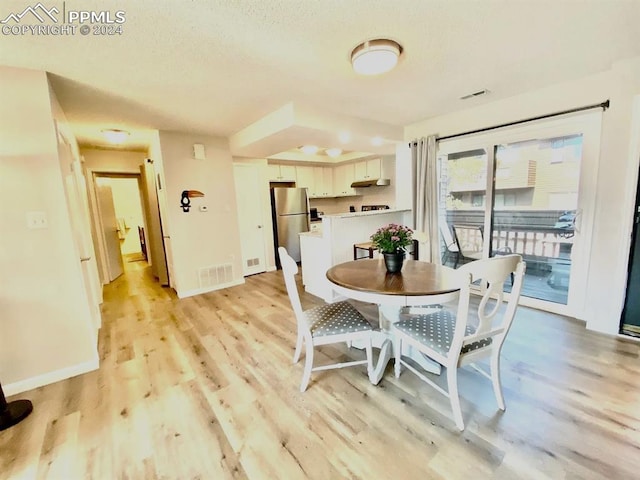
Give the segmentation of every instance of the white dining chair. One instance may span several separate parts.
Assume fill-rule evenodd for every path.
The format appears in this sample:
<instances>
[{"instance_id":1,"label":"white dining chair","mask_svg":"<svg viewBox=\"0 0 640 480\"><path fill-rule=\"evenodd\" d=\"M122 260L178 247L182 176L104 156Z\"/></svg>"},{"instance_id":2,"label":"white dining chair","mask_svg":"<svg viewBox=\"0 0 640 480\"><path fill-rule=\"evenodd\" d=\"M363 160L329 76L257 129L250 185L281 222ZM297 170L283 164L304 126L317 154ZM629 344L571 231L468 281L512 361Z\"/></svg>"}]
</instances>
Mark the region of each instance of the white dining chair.
<instances>
[{"instance_id":1,"label":"white dining chair","mask_svg":"<svg viewBox=\"0 0 640 480\"><path fill-rule=\"evenodd\" d=\"M505 406L500 377L500 352L516 312L526 266L520 255L507 255L470 262L457 270L461 286L456 312L446 307L426 314L404 316L393 325L395 361L395 377L400 377L402 364L450 400L456 426L464 431L464 425L458 392L457 369L467 364L492 381L494 393L500 410L505 410ZM446 368L447 390L442 388L401 357L402 346L405 342ZM487 286L479 303L477 314L470 313L471 284L480 279L487 281ZM507 302L503 290L505 280L514 272L514 283ZM490 373L473 363L484 358L490 358Z\"/></svg>"},{"instance_id":2,"label":"white dining chair","mask_svg":"<svg viewBox=\"0 0 640 480\"><path fill-rule=\"evenodd\" d=\"M308 385L312 371L317 371L366 364L370 381L373 373L371 333L373 329L361 313L349 303L344 301L314 307L303 311L295 278L299 267L283 246L278 249L288 295L297 321L297 338L293 362L297 363L300 357L303 342L305 346L305 367L299 391L304 392ZM349 343L356 340L364 340L366 347L366 360L344 362L313 367L314 346L345 342Z\"/></svg>"}]
</instances>

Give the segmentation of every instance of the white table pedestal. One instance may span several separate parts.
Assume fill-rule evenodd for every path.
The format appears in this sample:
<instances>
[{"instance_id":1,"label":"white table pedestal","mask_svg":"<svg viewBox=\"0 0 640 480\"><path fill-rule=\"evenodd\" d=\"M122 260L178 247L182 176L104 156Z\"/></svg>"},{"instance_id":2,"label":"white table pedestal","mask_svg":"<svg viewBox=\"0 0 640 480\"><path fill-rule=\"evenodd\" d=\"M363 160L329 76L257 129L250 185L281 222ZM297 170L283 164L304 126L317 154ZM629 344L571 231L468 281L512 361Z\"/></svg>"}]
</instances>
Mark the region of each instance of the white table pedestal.
<instances>
[{"instance_id":1,"label":"white table pedestal","mask_svg":"<svg viewBox=\"0 0 640 480\"><path fill-rule=\"evenodd\" d=\"M372 333L372 347L380 349L380 353L372 374L370 380L372 384L377 385L381 379L388 363L392 356L395 357L395 353L393 350L393 335L391 331L391 324L399 321L399 315L402 307L394 306L385 306L379 305L379 320L380 330L377 330ZM402 347L402 356L410 358L425 370L431 373L440 374L441 370L441 365L432 360L405 343ZM361 349L365 349L365 342L359 341L354 341L351 346Z\"/></svg>"}]
</instances>

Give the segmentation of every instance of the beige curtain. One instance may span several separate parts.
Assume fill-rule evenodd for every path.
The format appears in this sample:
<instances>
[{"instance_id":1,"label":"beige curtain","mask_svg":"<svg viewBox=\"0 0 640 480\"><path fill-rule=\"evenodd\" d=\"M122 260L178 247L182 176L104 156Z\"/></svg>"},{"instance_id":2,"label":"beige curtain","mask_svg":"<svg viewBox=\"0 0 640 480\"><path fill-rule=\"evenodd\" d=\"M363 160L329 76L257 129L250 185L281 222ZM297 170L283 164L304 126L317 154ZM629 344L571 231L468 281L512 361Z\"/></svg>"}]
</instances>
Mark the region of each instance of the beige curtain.
<instances>
[{"instance_id":1,"label":"beige curtain","mask_svg":"<svg viewBox=\"0 0 640 480\"><path fill-rule=\"evenodd\" d=\"M420 260L441 264L437 195L438 189L436 155L436 135L415 140L411 145L412 159L412 176L414 184L413 207L414 222L415 230L419 232L424 232L427 240L425 245L421 245L419 253Z\"/></svg>"}]
</instances>

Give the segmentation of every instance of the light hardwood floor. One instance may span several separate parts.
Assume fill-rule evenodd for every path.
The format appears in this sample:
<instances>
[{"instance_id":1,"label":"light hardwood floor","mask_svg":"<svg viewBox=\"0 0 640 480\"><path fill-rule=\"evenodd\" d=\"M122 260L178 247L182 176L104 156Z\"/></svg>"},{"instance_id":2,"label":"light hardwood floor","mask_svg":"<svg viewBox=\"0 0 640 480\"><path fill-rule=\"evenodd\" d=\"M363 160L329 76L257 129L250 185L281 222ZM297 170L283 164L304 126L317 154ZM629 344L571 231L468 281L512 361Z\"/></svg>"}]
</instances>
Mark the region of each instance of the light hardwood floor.
<instances>
[{"instance_id":1,"label":"light hardwood floor","mask_svg":"<svg viewBox=\"0 0 640 480\"><path fill-rule=\"evenodd\" d=\"M296 328L280 271L247 278L245 285L181 300L152 281L145 262L126 263L127 274L106 287L99 347L101 359L100 370L15 396L33 400L35 412L21 424L0 433L0 478L5 479L190 479L248 478L253 479L430 479L604 478L609 479L640 478L640 344L587 332L579 322L522 308L504 347L502 369L507 411L497 410L490 382L470 369L460 372L460 392L466 431L457 432L446 399L407 371L395 380L392 362L379 386L370 385L363 367L314 373L307 392L298 392L303 362L292 364ZM364 353L341 346L320 348L316 362L347 356L361 358ZM303 294L303 303L308 307L319 300ZM365 313L375 319L375 308L360 305Z\"/></svg>"}]
</instances>

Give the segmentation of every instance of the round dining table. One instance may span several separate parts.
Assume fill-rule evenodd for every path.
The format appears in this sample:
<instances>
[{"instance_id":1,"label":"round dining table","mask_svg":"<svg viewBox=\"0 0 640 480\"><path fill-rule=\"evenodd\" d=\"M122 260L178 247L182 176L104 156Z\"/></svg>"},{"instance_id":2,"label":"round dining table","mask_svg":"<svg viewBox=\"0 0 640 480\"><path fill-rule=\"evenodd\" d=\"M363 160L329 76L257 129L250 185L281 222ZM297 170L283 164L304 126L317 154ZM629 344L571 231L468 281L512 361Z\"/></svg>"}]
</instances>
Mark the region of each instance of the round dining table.
<instances>
[{"instance_id":1,"label":"round dining table","mask_svg":"<svg viewBox=\"0 0 640 480\"><path fill-rule=\"evenodd\" d=\"M441 265L413 260L405 260L402 270L397 273L387 273L384 260L382 257L375 259L364 259L346 262L331 267L326 273L332 289L341 296L365 302L379 304L379 328L373 332L372 345L381 351L371 379L372 383L377 384L382 377L392 353L392 342L391 323L398 321L402 309L408 307L419 309L439 308L443 304L456 299L460 289L458 277L455 270ZM433 373L440 373L440 365L419 352L412 350L409 345L403 344L402 355L410 358L426 370ZM364 344L359 345L354 342L353 346L364 349Z\"/></svg>"}]
</instances>

